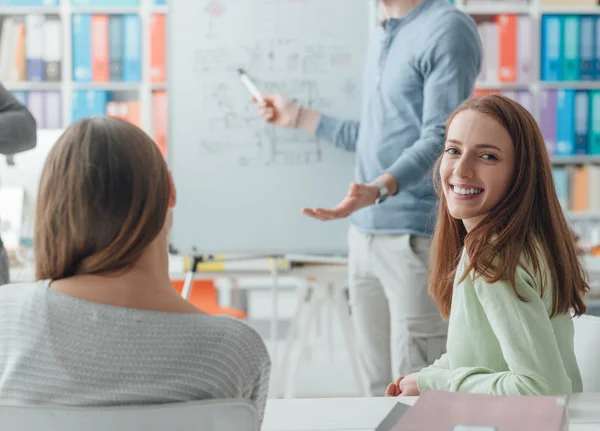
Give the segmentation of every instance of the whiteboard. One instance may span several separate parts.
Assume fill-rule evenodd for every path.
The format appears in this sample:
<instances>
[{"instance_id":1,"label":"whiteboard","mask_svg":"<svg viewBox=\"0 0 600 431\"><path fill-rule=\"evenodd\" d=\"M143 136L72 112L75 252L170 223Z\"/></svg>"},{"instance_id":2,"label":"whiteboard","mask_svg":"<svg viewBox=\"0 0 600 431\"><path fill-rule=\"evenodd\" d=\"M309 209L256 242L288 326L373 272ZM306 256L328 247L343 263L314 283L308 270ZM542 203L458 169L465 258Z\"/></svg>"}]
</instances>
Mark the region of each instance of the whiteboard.
<instances>
[{"instance_id":1,"label":"whiteboard","mask_svg":"<svg viewBox=\"0 0 600 431\"><path fill-rule=\"evenodd\" d=\"M368 40L370 2L365 0L171 0L169 4L168 24L169 116L169 138L168 161L177 189L178 199L169 241L174 254L251 253L275 255L290 253L346 253L347 220L322 222L301 214L302 207L333 207L344 197L354 176L354 155L296 130L279 129L263 122L238 76L237 69L242 67L264 93L280 92L310 108L346 119L359 119L362 102L362 74Z\"/></svg>"}]
</instances>

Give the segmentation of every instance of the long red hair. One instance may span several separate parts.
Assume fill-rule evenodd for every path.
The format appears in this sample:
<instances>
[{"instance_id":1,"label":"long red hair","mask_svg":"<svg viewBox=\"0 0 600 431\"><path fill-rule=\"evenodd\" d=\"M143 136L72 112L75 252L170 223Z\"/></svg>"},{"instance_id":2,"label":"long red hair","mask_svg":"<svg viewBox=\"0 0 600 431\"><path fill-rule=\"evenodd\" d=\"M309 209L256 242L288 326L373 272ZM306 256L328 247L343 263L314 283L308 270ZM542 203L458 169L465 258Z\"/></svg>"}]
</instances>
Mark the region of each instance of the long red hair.
<instances>
[{"instance_id":1,"label":"long red hair","mask_svg":"<svg viewBox=\"0 0 600 431\"><path fill-rule=\"evenodd\" d=\"M453 286L457 268L464 246L469 257L469 262L464 274L459 275L464 279L471 271L491 283L502 279L510 281L519 299L524 300L517 292L515 285L515 273L523 252L530 259L533 272L547 271L541 279L550 281L552 286L552 306L551 317L572 312L576 315L585 314L586 308L582 298L589 288L586 281L585 272L576 253L574 237L565 218L554 187L551 165L540 129L531 114L519 104L504 96L494 94L467 99L449 116L446 126L446 130L456 115L462 111L471 110L491 117L507 130L515 147L515 170L508 193L490 213L468 235L461 220L452 217L448 210L439 175L440 156L434 171L436 187L439 198L439 211L431 251L430 293L436 302L442 315L447 318L450 314ZM547 287L543 281L541 296Z\"/></svg>"}]
</instances>

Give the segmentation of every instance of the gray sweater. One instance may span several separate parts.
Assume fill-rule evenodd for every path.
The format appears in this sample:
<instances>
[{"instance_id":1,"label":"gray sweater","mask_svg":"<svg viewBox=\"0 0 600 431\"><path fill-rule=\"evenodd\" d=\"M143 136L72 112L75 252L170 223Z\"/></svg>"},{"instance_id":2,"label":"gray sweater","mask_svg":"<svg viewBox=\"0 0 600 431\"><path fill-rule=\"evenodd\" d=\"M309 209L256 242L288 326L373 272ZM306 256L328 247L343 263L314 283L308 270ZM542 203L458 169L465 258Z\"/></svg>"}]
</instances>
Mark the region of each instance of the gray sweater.
<instances>
[{"instance_id":1,"label":"gray sweater","mask_svg":"<svg viewBox=\"0 0 600 431\"><path fill-rule=\"evenodd\" d=\"M258 334L243 322L229 317L219 317L202 314L181 314L139 310L84 301L49 289L49 281L0 287L0 403L51 403L65 405L99 406L160 403L221 398L240 398L252 400L256 405L262 421L267 396L271 364L264 342Z\"/></svg>"}]
</instances>

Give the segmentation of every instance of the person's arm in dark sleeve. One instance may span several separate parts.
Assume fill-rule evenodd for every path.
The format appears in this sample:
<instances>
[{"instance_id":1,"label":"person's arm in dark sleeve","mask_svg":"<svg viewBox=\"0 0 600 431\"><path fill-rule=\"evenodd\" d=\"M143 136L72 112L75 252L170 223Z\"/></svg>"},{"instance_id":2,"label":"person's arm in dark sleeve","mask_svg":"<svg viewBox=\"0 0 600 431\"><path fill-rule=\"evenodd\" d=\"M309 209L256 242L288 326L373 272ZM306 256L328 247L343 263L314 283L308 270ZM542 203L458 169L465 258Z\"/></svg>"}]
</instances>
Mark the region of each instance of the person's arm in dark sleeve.
<instances>
[{"instance_id":1,"label":"person's arm in dark sleeve","mask_svg":"<svg viewBox=\"0 0 600 431\"><path fill-rule=\"evenodd\" d=\"M32 115L25 106L20 103L1 83L0 86L0 154L11 155L31 149L35 147L37 141L36 122Z\"/></svg>"}]
</instances>

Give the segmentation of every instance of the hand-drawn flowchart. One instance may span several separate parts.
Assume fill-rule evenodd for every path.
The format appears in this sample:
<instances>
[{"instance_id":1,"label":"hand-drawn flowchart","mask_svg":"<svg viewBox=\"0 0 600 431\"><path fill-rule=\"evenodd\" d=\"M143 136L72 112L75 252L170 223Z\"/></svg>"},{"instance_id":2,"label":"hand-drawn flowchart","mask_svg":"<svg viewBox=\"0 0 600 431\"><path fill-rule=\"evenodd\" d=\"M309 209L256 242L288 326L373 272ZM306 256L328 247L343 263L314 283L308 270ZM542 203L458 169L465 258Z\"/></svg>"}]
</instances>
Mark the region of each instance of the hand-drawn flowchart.
<instances>
[{"instance_id":1,"label":"hand-drawn flowchart","mask_svg":"<svg viewBox=\"0 0 600 431\"><path fill-rule=\"evenodd\" d=\"M345 221L324 224L302 214L300 209L309 206L319 207L336 204L354 177L355 155L338 147L311 137L302 130L277 128L264 122L250 96L254 87L242 84L245 76L264 94L280 93L311 109L342 119L355 120L360 118L363 93L362 77L369 38L369 0L173 0L169 7L169 143L168 163L178 188L178 203L173 213L174 220L169 239L171 244L180 254L199 255L219 253L280 255L290 253L343 253L346 247L347 225Z\"/></svg>"},{"instance_id":2,"label":"hand-drawn flowchart","mask_svg":"<svg viewBox=\"0 0 600 431\"><path fill-rule=\"evenodd\" d=\"M201 85L200 121L203 132L198 139L198 148L203 157L226 158L239 166L298 165L321 163L323 155L323 143L299 130L277 128L267 124L259 117L255 105L237 77L237 69L243 67L263 94L280 93L311 109L333 113L341 106L360 103L360 90L356 75L356 66L350 47L344 45L328 24L335 1L326 0L204 0L203 15L199 21L204 36L192 50L194 73Z\"/></svg>"}]
</instances>

